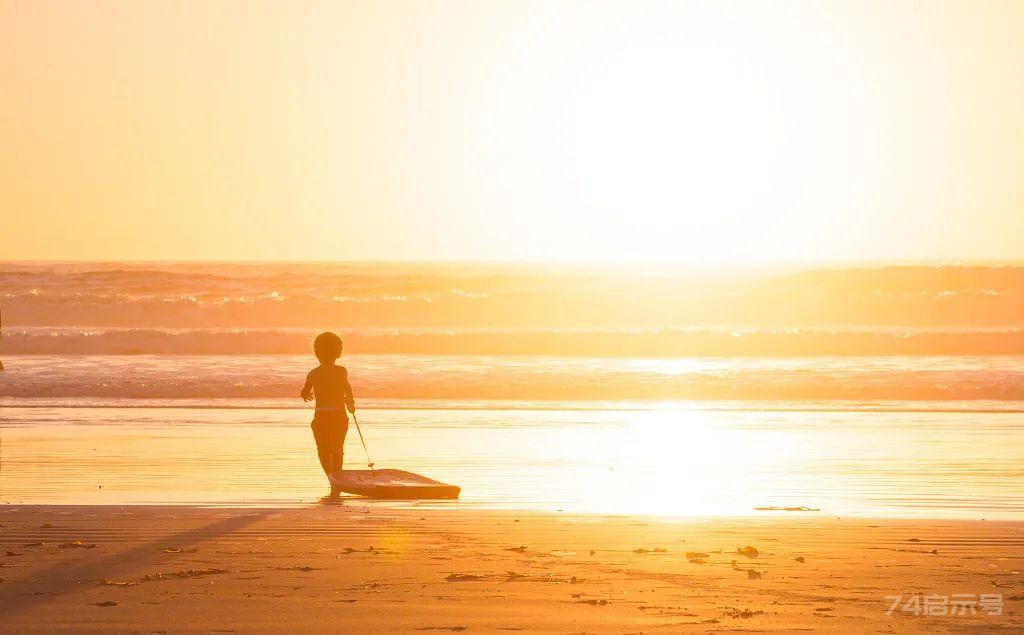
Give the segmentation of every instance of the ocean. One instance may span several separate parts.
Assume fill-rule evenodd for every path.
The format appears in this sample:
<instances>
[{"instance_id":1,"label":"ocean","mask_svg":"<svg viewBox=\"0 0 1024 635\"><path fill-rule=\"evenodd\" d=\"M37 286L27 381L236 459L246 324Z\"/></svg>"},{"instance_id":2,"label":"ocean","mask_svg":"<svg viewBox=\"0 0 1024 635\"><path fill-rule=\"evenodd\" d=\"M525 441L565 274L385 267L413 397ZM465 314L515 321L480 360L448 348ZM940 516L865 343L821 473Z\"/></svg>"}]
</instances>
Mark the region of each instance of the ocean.
<instances>
[{"instance_id":1,"label":"ocean","mask_svg":"<svg viewBox=\"0 0 1024 635\"><path fill-rule=\"evenodd\" d=\"M296 396L306 371L314 365L310 340L321 329L340 333L368 443L377 465L415 470L464 487L459 505L661 515L806 514L1024 518L1024 266L906 266L729 272L711 276L692 271L630 271L564 266L429 264L8 263L0 265L0 361L0 502L306 505L325 490L308 429L309 411ZM346 466L365 464L354 430L346 446Z\"/></svg>"}]
</instances>

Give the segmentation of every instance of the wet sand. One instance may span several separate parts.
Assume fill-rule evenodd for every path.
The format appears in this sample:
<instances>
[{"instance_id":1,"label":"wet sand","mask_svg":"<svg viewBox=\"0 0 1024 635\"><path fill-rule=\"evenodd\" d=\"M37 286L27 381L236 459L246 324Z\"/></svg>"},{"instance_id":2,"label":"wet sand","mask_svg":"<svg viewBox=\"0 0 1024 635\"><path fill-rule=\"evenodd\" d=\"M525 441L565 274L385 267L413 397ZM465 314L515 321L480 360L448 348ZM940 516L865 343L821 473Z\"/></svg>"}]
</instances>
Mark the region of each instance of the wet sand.
<instances>
[{"instance_id":1,"label":"wet sand","mask_svg":"<svg viewBox=\"0 0 1024 635\"><path fill-rule=\"evenodd\" d=\"M1024 625L1024 522L848 519L797 512L750 518L686 519L440 509L427 506L399 509L349 500L344 504L282 509L116 506L1 506L0 511L0 621L5 632L127 631L278 632L578 632L648 633L815 630L837 632L1020 632ZM916 593L934 597L1001 595L1001 615L991 615L992 603L963 609L964 615L916 616L907 610L886 614L896 595L910 601ZM756 552L736 553L750 545Z\"/></svg>"}]
</instances>

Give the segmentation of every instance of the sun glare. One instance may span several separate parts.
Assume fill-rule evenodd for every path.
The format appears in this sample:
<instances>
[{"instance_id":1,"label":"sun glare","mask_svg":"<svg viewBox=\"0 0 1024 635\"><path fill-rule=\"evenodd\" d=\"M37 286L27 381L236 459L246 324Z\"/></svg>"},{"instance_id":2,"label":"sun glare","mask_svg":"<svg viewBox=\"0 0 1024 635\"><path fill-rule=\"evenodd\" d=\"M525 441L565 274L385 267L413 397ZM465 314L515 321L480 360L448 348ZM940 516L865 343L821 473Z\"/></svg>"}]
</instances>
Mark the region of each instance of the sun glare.
<instances>
[{"instance_id":1,"label":"sun glare","mask_svg":"<svg viewBox=\"0 0 1024 635\"><path fill-rule=\"evenodd\" d=\"M642 248L618 253L624 259L674 259L681 243L687 245L694 260L717 260L720 254L730 252L728 239L776 210L765 210L765 202L776 200L774 192L780 181L778 157L786 152L786 117L776 106L776 94L739 61L715 50L683 58L673 49L640 49L625 56L581 92L576 119L576 168L580 191L585 193L585 207L616 216L629 216L629 225L615 230L649 239Z\"/></svg>"},{"instance_id":2,"label":"sun glare","mask_svg":"<svg viewBox=\"0 0 1024 635\"><path fill-rule=\"evenodd\" d=\"M1020 151L1021 58L1013 13L967 9L911 13L858 3L647 3L642 10L612 2L479 3L456 10L426 3L391 5L324 3L309 11L274 3L249 7L243 21L225 4L202 12L181 3L124 3L104 9L32 3L11 4L9 42L14 72L5 74L0 114L13 152L4 206L19 212L0 238L0 249L11 258L277 260L478 260L677 263L712 266L826 261L1015 257L1021 225ZM924 233L920 228L939 216L949 225ZM79 239L91 231L108 237L102 242ZM957 41L956 54L933 44Z\"/></svg>"}]
</instances>

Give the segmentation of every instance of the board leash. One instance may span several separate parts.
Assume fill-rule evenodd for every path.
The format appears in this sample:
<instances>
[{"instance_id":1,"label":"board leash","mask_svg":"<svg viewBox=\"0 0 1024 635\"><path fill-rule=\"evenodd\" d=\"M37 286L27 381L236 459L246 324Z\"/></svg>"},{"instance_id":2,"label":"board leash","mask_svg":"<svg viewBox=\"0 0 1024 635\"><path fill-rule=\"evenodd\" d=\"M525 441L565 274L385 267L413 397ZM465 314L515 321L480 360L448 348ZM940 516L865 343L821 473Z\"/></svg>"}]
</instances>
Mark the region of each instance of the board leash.
<instances>
[{"instance_id":1,"label":"board leash","mask_svg":"<svg viewBox=\"0 0 1024 635\"><path fill-rule=\"evenodd\" d=\"M372 473L374 470L374 464L369 454L368 449L361 431L359 424L358 419L355 413L356 412L352 412L353 419L357 428L358 433L363 447L367 457L368 462L368 466Z\"/></svg>"}]
</instances>

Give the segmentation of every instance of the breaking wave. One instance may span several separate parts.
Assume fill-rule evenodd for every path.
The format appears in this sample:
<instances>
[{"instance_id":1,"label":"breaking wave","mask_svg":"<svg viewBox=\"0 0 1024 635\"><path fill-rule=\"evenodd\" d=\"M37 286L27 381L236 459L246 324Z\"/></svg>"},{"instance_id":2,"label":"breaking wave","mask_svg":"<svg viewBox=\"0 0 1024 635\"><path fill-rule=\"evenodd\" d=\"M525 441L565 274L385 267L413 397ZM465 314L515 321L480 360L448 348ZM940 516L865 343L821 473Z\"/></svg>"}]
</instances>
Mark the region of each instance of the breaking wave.
<instances>
[{"instance_id":1,"label":"breaking wave","mask_svg":"<svg viewBox=\"0 0 1024 635\"><path fill-rule=\"evenodd\" d=\"M674 327L789 327L827 329L874 328L880 325L928 329L1024 328L1024 266L927 266L833 269L810 271L742 271L723 276L696 272L625 272L553 266L472 265L190 264L45 264L0 264L0 303L7 326L28 326L223 329L315 328L338 324L349 328L461 328L620 329Z\"/></svg>"},{"instance_id":2,"label":"breaking wave","mask_svg":"<svg viewBox=\"0 0 1024 635\"><path fill-rule=\"evenodd\" d=\"M974 355L1024 355L1024 329L988 330L872 329L770 329L688 328L611 330L589 329L336 329L343 334L348 350L363 354L498 355L552 355L601 357L783 356ZM270 354L308 352L315 329L115 329L86 328L8 328L0 342L0 353L65 355L102 354Z\"/></svg>"}]
</instances>

